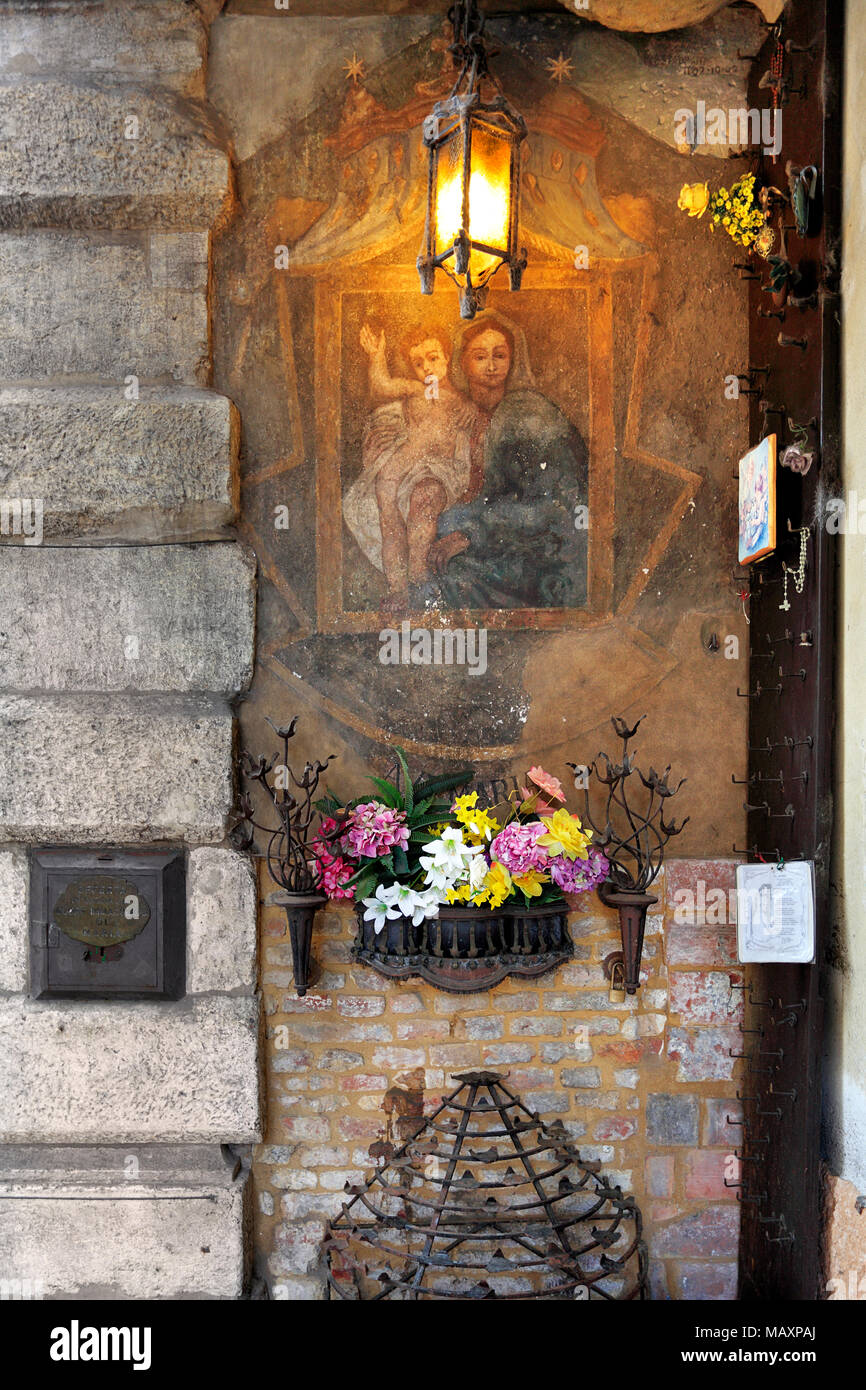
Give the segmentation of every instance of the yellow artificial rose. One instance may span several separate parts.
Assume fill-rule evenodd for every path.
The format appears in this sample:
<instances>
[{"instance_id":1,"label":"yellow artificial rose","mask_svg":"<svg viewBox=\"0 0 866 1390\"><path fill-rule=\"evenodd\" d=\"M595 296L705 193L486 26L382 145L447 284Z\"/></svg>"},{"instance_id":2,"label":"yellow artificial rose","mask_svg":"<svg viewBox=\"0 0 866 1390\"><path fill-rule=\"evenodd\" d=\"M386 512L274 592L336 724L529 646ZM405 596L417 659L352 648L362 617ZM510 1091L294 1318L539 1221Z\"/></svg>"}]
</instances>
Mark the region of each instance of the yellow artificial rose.
<instances>
[{"instance_id":1,"label":"yellow artificial rose","mask_svg":"<svg viewBox=\"0 0 866 1390\"><path fill-rule=\"evenodd\" d=\"M572 860L585 858L592 836L592 831L583 831L578 816L572 816L565 808L559 808L553 815L539 817L546 828L546 833L538 838L537 845L547 849L552 858L562 855Z\"/></svg>"},{"instance_id":2,"label":"yellow artificial rose","mask_svg":"<svg viewBox=\"0 0 866 1390\"><path fill-rule=\"evenodd\" d=\"M707 183L695 183L690 185L683 185L680 192L677 206L681 210L687 212L690 217L701 217L709 204L709 189Z\"/></svg>"},{"instance_id":3,"label":"yellow artificial rose","mask_svg":"<svg viewBox=\"0 0 866 1390\"><path fill-rule=\"evenodd\" d=\"M483 887L473 899L477 906L487 901L491 908L499 908L512 891L512 879L510 873L502 864L494 860L491 864L484 881Z\"/></svg>"},{"instance_id":4,"label":"yellow artificial rose","mask_svg":"<svg viewBox=\"0 0 866 1390\"><path fill-rule=\"evenodd\" d=\"M525 874L514 877L513 882L528 897L538 897L541 893L543 884L549 882L549 876L533 869Z\"/></svg>"}]
</instances>

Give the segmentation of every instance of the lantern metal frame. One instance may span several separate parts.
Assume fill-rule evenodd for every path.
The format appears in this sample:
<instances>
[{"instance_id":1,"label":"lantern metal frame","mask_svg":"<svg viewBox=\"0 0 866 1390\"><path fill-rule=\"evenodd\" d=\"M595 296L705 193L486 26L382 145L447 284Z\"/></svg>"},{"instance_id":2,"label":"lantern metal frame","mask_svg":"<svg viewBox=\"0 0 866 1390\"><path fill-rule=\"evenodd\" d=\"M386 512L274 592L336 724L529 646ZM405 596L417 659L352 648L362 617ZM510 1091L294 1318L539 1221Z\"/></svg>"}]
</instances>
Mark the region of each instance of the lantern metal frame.
<instances>
[{"instance_id":1,"label":"lantern metal frame","mask_svg":"<svg viewBox=\"0 0 866 1390\"><path fill-rule=\"evenodd\" d=\"M428 177L424 249L417 262L422 294L433 294L436 268L442 268L460 290L460 314L470 320L485 303L489 281L504 264L508 266L511 291L519 290L527 261L526 248L519 248L520 147L528 131L522 116L511 106L488 66L489 56L483 36L485 22L475 0L463 0L448 11L455 38L450 48L460 72L449 96L436 104L423 125L423 141L428 150ZM508 144L510 198L505 249L470 238L470 189L474 129ZM459 131L461 156L461 205L460 226L452 243L437 253L437 178L440 153ZM470 259L473 250L497 259L473 280ZM490 83L497 94L486 101L483 96L483 83Z\"/></svg>"}]
</instances>

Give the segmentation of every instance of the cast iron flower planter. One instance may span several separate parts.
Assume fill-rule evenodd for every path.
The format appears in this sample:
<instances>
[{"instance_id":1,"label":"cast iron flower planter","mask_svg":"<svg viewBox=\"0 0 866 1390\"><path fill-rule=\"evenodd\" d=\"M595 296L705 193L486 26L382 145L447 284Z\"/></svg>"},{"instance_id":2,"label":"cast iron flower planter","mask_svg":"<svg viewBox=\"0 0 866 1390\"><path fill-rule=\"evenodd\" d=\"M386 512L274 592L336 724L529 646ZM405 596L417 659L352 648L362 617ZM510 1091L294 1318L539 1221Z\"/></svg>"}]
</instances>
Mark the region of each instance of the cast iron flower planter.
<instances>
[{"instance_id":1,"label":"cast iron flower planter","mask_svg":"<svg viewBox=\"0 0 866 1390\"><path fill-rule=\"evenodd\" d=\"M496 909L442 905L438 917L415 925L406 916L390 920L377 936L372 922L364 920L362 905L356 907L358 927L353 957L386 976L401 979L416 975L449 992L482 992L510 975L529 977L542 975L573 956L573 946L567 920L569 908L564 898L538 907L526 908L509 905Z\"/></svg>"},{"instance_id":2,"label":"cast iron flower planter","mask_svg":"<svg viewBox=\"0 0 866 1390\"><path fill-rule=\"evenodd\" d=\"M313 923L316 912L326 905L328 898L322 894L279 893L274 895L273 901L285 908L291 945L294 981L297 995L302 997L306 994L309 983L309 972Z\"/></svg>"}]
</instances>

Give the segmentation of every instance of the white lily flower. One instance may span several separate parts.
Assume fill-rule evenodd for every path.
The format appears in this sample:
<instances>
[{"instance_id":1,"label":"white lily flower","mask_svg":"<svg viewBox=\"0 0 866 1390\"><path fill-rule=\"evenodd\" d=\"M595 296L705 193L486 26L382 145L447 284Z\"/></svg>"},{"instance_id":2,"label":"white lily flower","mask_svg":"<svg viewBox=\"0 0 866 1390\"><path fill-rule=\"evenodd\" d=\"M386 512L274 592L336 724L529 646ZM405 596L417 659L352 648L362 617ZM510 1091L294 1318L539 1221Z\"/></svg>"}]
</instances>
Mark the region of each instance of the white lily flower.
<instances>
[{"instance_id":1,"label":"white lily flower","mask_svg":"<svg viewBox=\"0 0 866 1390\"><path fill-rule=\"evenodd\" d=\"M419 905L423 906L423 914L425 919L432 919L438 916L441 902L437 888L430 887L426 891L418 893Z\"/></svg>"},{"instance_id":2,"label":"white lily flower","mask_svg":"<svg viewBox=\"0 0 866 1390\"><path fill-rule=\"evenodd\" d=\"M453 877L464 873L469 862L476 856L483 852L483 845L474 846L464 843L462 827L446 827L439 838L426 843L422 848L429 853L432 863L431 867L441 870Z\"/></svg>"},{"instance_id":3,"label":"white lily flower","mask_svg":"<svg viewBox=\"0 0 866 1390\"><path fill-rule=\"evenodd\" d=\"M431 856L420 856L419 860L421 867L425 869L425 883L432 889L438 892L444 893L453 886L453 876L437 865Z\"/></svg>"},{"instance_id":4,"label":"white lily flower","mask_svg":"<svg viewBox=\"0 0 866 1390\"><path fill-rule=\"evenodd\" d=\"M374 930L377 935L384 929L387 920L392 920L400 915L399 911L384 895L391 895L391 890L395 885L387 888L380 884L374 896L362 900L365 907L364 920L373 922Z\"/></svg>"},{"instance_id":5,"label":"white lily flower","mask_svg":"<svg viewBox=\"0 0 866 1390\"><path fill-rule=\"evenodd\" d=\"M414 889L407 885L396 884L392 886L396 890L392 899L393 905L398 908L403 916L413 916L416 905L416 894Z\"/></svg>"}]
</instances>

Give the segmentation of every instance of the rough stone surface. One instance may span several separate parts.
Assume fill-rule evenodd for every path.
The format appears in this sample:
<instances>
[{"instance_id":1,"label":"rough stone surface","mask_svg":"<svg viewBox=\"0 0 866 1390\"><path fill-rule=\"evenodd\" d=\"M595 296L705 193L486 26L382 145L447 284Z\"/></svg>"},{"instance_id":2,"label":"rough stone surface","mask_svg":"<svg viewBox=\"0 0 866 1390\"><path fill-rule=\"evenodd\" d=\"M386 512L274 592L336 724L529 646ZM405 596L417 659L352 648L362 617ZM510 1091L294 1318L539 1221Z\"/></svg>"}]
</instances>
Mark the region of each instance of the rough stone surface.
<instances>
[{"instance_id":1,"label":"rough stone surface","mask_svg":"<svg viewBox=\"0 0 866 1390\"><path fill-rule=\"evenodd\" d=\"M28 954L29 930L29 866L26 854L21 848L13 847L0 851L0 992L27 992L29 977Z\"/></svg>"},{"instance_id":2,"label":"rough stone surface","mask_svg":"<svg viewBox=\"0 0 866 1390\"><path fill-rule=\"evenodd\" d=\"M233 695L248 687L253 665L255 560L236 544L84 549L53 549L19 546L0 549L0 583L8 605L0 633L0 689L9 691L46 690L115 691L199 691Z\"/></svg>"},{"instance_id":3,"label":"rough stone surface","mask_svg":"<svg viewBox=\"0 0 866 1390\"><path fill-rule=\"evenodd\" d=\"M49 1004L10 998L0 1001L0 1074L5 1078L0 1101L0 1143L248 1143L259 1139L257 1060L258 1004L256 997L209 997L157 1004L53 1002Z\"/></svg>"},{"instance_id":4,"label":"rough stone surface","mask_svg":"<svg viewBox=\"0 0 866 1390\"><path fill-rule=\"evenodd\" d=\"M670 987L670 1007L672 1012L679 1013L682 1023L709 1024L736 1023L742 1015L742 990L735 991L733 985L742 983L743 977L739 972L709 971L676 971L671 974Z\"/></svg>"},{"instance_id":5,"label":"rough stone surface","mask_svg":"<svg viewBox=\"0 0 866 1390\"><path fill-rule=\"evenodd\" d=\"M4 135L4 157L0 182L0 227L45 226L112 228L156 226L209 227L219 218L230 197L230 166L228 156L204 135L199 112L175 94L141 86L47 80L28 75L0 82L0 128Z\"/></svg>"},{"instance_id":6,"label":"rough stone surface","mask_svg":"<svg viewBox=\"0 0 866 1390\"><path fill-rule=\"evenodd\" d=\"M237 413L227 397L194 388L166 389L141 387L137 401L124 398L125 364L119 363L117 386L8 388L0 391L0 475L5 495L44 499L44 538L121 538L149 543L211 535L232 521L237 508Z\"/></svg>"},{"instance_id":7,"label":"rough stone surface","mask_svg":"<svg viewBox=\"0 0 866 1390\"><path fill-rule=\"evenodd\" d=\"M230 709L219 701L177 696L166 698L57 695L30 697L0 696L0 840L63 844L166 840L206 843L222 841L232 796L232 718Z\"/></svg>"},{"instance_id":8,"label":"rough stone surface","mask_svg":"<svg viewBox=\"0 0 866 1390\"><path fill-rule=\"evenodd\" d=\"M244 1231L245 1178L231 1180L231 1170L217 1148L191 1148L53 1149L42 1145L31 1150L0 1149L0 1199L0 1242L0 1258L6 1278L36 1281L44 1298L123 1299L242 1298L245 1266Z\"/></svg>"},{"instance_id":9,"label":"rough stone surface","mask_svg":"<svg viewBox=\"0 0 866 1390\"><path fill-rule=\"evenodd\" d=\"M655 1253L664 1256L709 1256L736 1257L738 1246L739 1220L739 1209L736 1203L705 1207L701 1211L672 1222L656 1233L655 1244Z\"/></svg>"},{"instance_id":10,"label":"rough stone surface","mask_svg":"<svg viewBox=\"0 0 866 1390\"><path fill-rule=\"evenodd\" d=\"M250 860L244 855L225 849L203 847L190 851L187 872L187 994L215 991L251 993L256 987L257 907L255 876Z\"/></svg>"},{"instance_id":11,"label":"rough stone surface","mask_svg":"<svg viewBox=\"0 0 866 1390\"><path fill-rule=\"evenodd\" d=\"M669 1094L652 1094L647 1099L647 1135L650 1142L663 1145L686 1144L697 1145L699 1104L697 1096Z\"/></svg>"},{"instance_id":12,"label":"rough stone surface","mask_svg":"<svg viewBox=\"0 0 866 1390\"><path fill-rule=\"evenodd\" d=\"M24 235L8 233L0 236L0 380L29 380L65 374L121 384L129 374L150 382L173 381L197 385L208 373L208 321L206 290L208 270L208 234L184 232L188 253L172 284L153 283L151 257L160 265L163 233L85 234L33 230ZM195 284L191 287L189 265L196 265Z\"/></svg>"},{"instance_id":13,"label":"rough stone surface","mask_svg":"<svg viewBox=\"0 0 866 1390\"><path fill-rule=\"evenodd\" d=\"M696 1082L722 1080L729 1080L733 1077L736 1060L730 1055L742 1050L742 1036L736 1028L674 1028L670 1029L668 1044L668 1056L678 1063L677 1080L681 1082Z\"/></svg>"},{"instance_id":14,"label":"rough stone surface","mask_svg":"<svg viewBox=\"0 0 866 1390\"><path fill-rule=\"evenodd\" d=\"M684 1261L680 1264L678 1281L679 1295L682 1299L693 1301L707 1301L736 1300L738 1285L738 1269L735 1262L711 1262L701 1263Z\"/></svg>"},{"instance_id":15,"label":"rough stone surface","mask_svg":"<svg viewBox=\"0 0 866 1390\"><path fill-rule=\"evenodd\" d=\"M827 1298L836 1301L866 1301L866 1214L858 1206L863 1190L853 1183L828 1172L826 1176L824 1196L824 1259Z\"/></svg>"},{"instance_id":16,"label":"rough stone surface","mask_svg":"<svg viewBox=\"0 0 866 1390\"><path fill-rule=\"evenodd\" d=\"M86 6L41 7L27 6L4 14L0 40L0 72L3 76L67 74L72 70L81 75L107 76L115 83L148 79L186 88L201 69L205 52L205 35L201 22L191 8L174 0L94 0Z\"/></svg>"}]
</instances>

